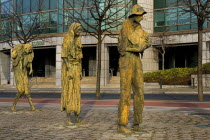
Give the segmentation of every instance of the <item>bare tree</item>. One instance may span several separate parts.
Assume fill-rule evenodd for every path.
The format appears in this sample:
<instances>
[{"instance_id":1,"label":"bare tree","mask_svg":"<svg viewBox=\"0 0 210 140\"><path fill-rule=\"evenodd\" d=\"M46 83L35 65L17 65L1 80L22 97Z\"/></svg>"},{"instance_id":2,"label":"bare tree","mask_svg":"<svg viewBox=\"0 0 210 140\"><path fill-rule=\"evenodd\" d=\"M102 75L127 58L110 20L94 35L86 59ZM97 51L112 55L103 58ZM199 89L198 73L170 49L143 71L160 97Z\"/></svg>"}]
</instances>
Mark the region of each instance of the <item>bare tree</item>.
<instances>
[{"instance_id":1,"label":"bare tree","mask_svg":"<svg viewBox=\"0 0 210 140\"><path fill-rule=\"evenodd\" d=\"M128 7L129 9L132 3L132 0L72 0L64 0L65 4L63 5L67 5L65 10L69 12L68 13L64 18L68 17L71 21L75 21L80 23L83 25L84 31L85 32L92 36L96 38L98 42L97 45L97 61L97 71L96 78L97 76L96 89L96 98L100 100L100 87L101 65L101 51L102 43L104 39L107 35L113 35L114 33L113 31L118 29L119 26L123 21L126 17L128 13Z\"/></svg>"},{"instance_id":2,"label":"bare tree","mask_svg":"<svg viewBox=\"0 0 210 140\"><path fill-rule=\"evenodd\" d=\"M168 30L164 30L163 32L159 33L157 37L158 37L156 41L155 41L158 45L154 48L156 48L155 52L156 50L160 55L161 53L162 61L162 70L165 70L165 55L167 47L168 47L167 42L167 37L166 32L167 34Z\"/></svg>"},{"instance_id":3,"label":"bare tree","mask_svg":"<svg viewBox=\"0 0 210 140\"><path fill-rule=\"evenodd\" d=\"M34 40L36 40L41 33L41 29L43 29L47 26L45 21L44 20L40 21L40 14L37 12L41 10L42 0L38 3L34 3L34 5L32 5L32 7L37 10L35 12L37 13L30 14L26 14L23 12L28 10L22 7L23 0L19 0L20 3L14 3L14 1L4 6L1 5L1 11L4 12L0 14L3 16L0 20L1 35L0 42L5 42L9 44L12 48L14 45L14 41L18 41L20 44L24 44L29 43Z\"/></svg>"},{"instance_id":4,"label":"bare tree","mask_svg":"<svg viewBox=\"0 0 210 140\"><path fill-rule=\"evenodd\" d=\"M202 48L203 36L202 38L203 30L203 26L206 19L210 18L210 0L181 0L178 2L183 2L185 6L182 10L184 14L185 13L192 13L197 17L198 33L198 75L198 99L199 101L203 101L203 91L202 74Z\"/></svg>"}]
</instances>

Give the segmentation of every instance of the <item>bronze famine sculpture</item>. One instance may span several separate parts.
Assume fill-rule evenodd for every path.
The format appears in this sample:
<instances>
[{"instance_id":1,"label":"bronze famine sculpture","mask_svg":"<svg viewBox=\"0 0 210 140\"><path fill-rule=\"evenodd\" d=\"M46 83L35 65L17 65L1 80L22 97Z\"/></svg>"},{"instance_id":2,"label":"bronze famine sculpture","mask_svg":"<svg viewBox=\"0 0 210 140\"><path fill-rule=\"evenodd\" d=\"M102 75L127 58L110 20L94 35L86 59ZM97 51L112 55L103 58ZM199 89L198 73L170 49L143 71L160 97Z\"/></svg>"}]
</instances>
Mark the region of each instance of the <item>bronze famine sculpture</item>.
<instances>
[{"instance_id":1,"label":"bronze famine sculpture","mask_svg":"<svg viewBox=\"0 0 210 140\"><path fill-rule=\"evenodd\" d=\"M32 102L30 92L28 77L28 75L32 74L32 63L34 56L33 49L31 44L19 44L14 47L11 54L12 63L14 74L15 81L16 83L16 87L18 91L14 100L14 102L11 110L14 111L15 111L16 105L20 97L25 95L27 98L30 105L31 110L34 111L36 110Z\"/></svg>"},{"instance_id":2,"label":"bronze famine sculpture","mask_svg":"<svg viewBox=\"0 0 210 140\"><path fill-rule=\"evenodd\" d=\"M77 23L72 23L69 28L68 32L64 38L62 46L62 51L61 56L63 60L62 65L62 85L61 106L61 111L66 111L67 115L67 124L73 124L71 121L71 112L74 112L75 118L75 122L79 123L80 121L78 117L80 113L80 104L81 100L80 85L80 81L82 77L81 69L81 60L83 56L82 51L82 47L80 35L82 28L81 24Z\"/></svg>"},{"instance_id":3,"label":"bronze famine sculpture","mask_svg":"<svg viewBox=\"0 0 210 140\"><path fill-rule=\"evenodd\" d=\"M140 131L140 129L139 125L142 121L142 116L144 104L143 76L142 65L140 58L140 54L138 53L141 53L151 45L151 41L147 32L143 30L140 23L139 22L143 19L143 15L146 14L146 13L142 7L137 4L133 6L132 10L132 14L123 22L119 37L118 50L120 54L119 64L120 70L120 83L121 91L119 104L118 111L118 132L127 133L131 133L132 131L127 129L126 126L128 123L128 119L130 108L130 104L131 88L132 88L134 96L134 123L133 130L136 131Z\"/></svg>"}]
</instances>

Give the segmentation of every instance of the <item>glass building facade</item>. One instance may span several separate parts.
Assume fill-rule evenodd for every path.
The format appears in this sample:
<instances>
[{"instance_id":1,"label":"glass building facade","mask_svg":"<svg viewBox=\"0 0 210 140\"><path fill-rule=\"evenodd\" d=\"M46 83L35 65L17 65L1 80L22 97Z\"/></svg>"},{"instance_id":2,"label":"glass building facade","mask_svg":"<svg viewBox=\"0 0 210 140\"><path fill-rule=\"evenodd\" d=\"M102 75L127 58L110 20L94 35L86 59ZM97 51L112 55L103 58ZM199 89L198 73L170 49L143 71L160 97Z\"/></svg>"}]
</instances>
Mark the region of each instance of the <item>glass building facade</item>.
<instances>
[{"instance_id":1,"label":"glass building facade","mask_svg":"<svg viewBox=\"0 0 210 140\"><path fill-rule=\"evenodd\" d=\"M186 7L183 3L178 0L154 0L154 32L174 31L189 30L197 29L197 17L192 13L183 13L183 8L186 9ZM210 28L210 23L208 19L204 24L204 28ZM195 4L195 0L191 0L191 4Z\"/></svg>"},{"instance_id":2,"label":"glass building facade","mask_svg":"<svg viewBox=\"0 0 210 140\"><path fill-rule=\"evenodd\" d=\"M46 33L54 33L65 32L67 31L69 26L74 20L75 19L70 18L69 14L73 14L75 18L76 17L78 16L74 10L81 10L81 4L76 0L0 0L1 15L0 19L1 27L1 39L6 37L3 35L8 32L9 26L8 21L9 23L11 19L8 18L8 15L13 12L17 13L21 18L23 21L24 26L25 24L25 30L27 30L27 25L32 25L35 19L40 23L39 31L37 31L37 32L45 34ZM85 0L84 0L86 3L85 7L88 7L82 10L82 12L83 16L87 22L93 26L97 24L97 20L96 22L91 16L87 9L91 6L91 1ZM124 1L120 0L120 1L124 2L115 6L113 6L111 10L108 11L113 12L117 10L117 8L122 8L123 5L129 1L127 0ZM123 10L116 15L114 16L121 16L127 12L127 10ZM114 30L119 30L119 27L118 27L111 29ZM135 4L137 0L132 0L133 4ZM70 3L73 5L74 9L71 8ZM19 30L19 27L16 27L17 30ZM91 28L87 29L91 31ZM117 18L115 17L113 16L113 18ZM82 22L83 26L85 26Z\"/></svg>"}]
</instances>

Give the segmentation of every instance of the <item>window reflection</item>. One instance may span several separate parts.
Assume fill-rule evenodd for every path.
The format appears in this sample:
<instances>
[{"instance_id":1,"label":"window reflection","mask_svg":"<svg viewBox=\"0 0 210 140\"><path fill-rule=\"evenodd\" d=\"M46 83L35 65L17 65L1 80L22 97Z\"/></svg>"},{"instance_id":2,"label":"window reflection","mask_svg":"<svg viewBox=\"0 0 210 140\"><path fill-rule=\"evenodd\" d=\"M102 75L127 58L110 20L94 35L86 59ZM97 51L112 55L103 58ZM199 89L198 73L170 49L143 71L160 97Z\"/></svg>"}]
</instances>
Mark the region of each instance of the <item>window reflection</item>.
<instances>
[{"instance_id":1,"label":"window reflection","mask_svg":"<svg viewBox=\"0 0 210 140\"><path fill-rule=\"evenodd\" d=\"M171 31L189 30L193 29L197 29L197 16L196 16L192 13L184 11L185 10L189 10L186 6L185 8L183 1L173 0L154 0L154 32L163 32L164 30ZM205 29L205 27L209 28L209 22L207 21L206 20L203 26ZM192 0L190 1L192 4L196 4L196 0Z\"/></svg>"}]
</instances>

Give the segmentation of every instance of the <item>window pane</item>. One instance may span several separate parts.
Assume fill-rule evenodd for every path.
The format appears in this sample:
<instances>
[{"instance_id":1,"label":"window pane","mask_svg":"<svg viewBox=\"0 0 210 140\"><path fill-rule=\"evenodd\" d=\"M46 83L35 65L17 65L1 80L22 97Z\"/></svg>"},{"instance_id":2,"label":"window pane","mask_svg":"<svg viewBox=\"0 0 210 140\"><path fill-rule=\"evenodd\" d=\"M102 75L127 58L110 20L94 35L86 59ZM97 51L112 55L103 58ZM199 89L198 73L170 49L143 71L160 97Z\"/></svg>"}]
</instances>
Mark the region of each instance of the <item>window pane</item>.
<instances>
[{"instance_id":1,"label":"window pane","mask_svg":"<svg viewBox=\"0 0 210 140\"><path fill-rule=\"evenodd\" d=\"M191 20L192 24L193 22L197 22L197 16L195 14L191 13Z\"/></svg>"},{"instance_id":2,"label":"window pane","mask_svg":"<svg viewBox=\"0 0 210 140\"><path fill-rule=\"evenodd\" d=\"M69 26L72 22L73 24L73 19L71 18L73 13L73 10L65 10L64 13L64 18L63 16L64 20L64 24L63 22L64 26Z\"/></svg>"},{"instance_id":3,"label":"window pane","mask_svg":"<svg viewBox=\"0 0 210 140\"><path fill-rule=\"evenodd\" d=\"M57 9L57 0L50 0L50 9Z\"/></svg>"},{"instance_id":4,"label":"window pane","mask_svg":"<svg viewBox=\"0 0 210 140\"><path fill-rule=\"evenodd\" d=\"M137 0L132 0L132 5L133 5L137 4Z\"/></svg>"},{"instance_id":5,"label":"window pane","mask_svg":"<svg viewBox=\"0 0 210 140\"><path fill-rule=\"evenodd\" d=\"M12 5L11 1L9 2L3 3L1 6L1 17L4 18L8 17L9 13L10 15L12 11Z\"/></svg>"},{"instance_id":6,"label":"window pane","mask_svg":"<svg viewBox=\"0 0 210 140\"><path fill-rule=\"evenodd\" d=\"M40 25L39 18L40 18L39 14L31 14L31 21L34 27L32 28L38 28Z\"/></svg>"},{"instance_id":7,"label":"window pane","mask_svg":"<svg viewBox=\"0 0 210 140\"><path fill-rule=\"evenodd\" d=\"M44 0L40 2L41 8L41 10L46 11L44 10L49 10L49 0Z\"/></svg>"},{"instance_id":8,"label":"window pane","mask_svg":"<svg viewBox=\"0 0 210 140\"><path fill-rule=\"evenodd\" d=\"M160 10L162 11L155 11L155 18L154 16L155 22L154 21L155 27L158 26L164 26L165 24L165 15L164 10Z\"/></svg>"},{"instance_id":9,"label":"window pane","mask_svg":"<svg viewBox=\"0 0 210 140\"><path fill-rule=\"evenodd\" d=\"M191 0L191 4L196 4L196 0Z\"/></svg>"},{"instance_id":10,"label":"window pane","mask_svg":"<svg viewBox=\"0 0 210 140\"><path fill-rule=\"evenodd\" d=\"M49 31L49 33L56 33L57 32L57 28L50 28Z\"/></svg>"},{"instance_id":11,"label":"window pane","mask_svg":"<svg viewBox=\"0 0 210 140\"><path fill-rule=\"evenodd\" d=\"M154 0L154 9L163 8L165 7L165 0Z\"/></svg>"},{"instance_id":12,"label":"window pane","mask_svg":"<svg viewBox=\"0 0 210 140\"><path fill-rule=\"evenodd\" d=\"M70 8L72 4L73 7L73 1L71 0L64 0L64 8Z\"/></svg>"},{"instance_id":13,"label":"window pane","mask_svg":"<svg viewBox=\"0 0 210 140\"><path fill-rule=\"evenodd\" d=\"M40 33L43 34L49 33L49 28L45 28L47 29L42 29L41 28Z\"/></svg>"},{"instance_id":14,"label":"window pane","mask_svg":"<svg viewBox=\"0 0 210 140\"><path fill-rule=\"evenodd\" d=\"M178 24L183 24L190 23L190 13L185 13L183 10L183 8L179 8L178 11ZM186 7L185 8L186 10Z\"/></svg>"},{"instance_id":15,"label":"window pane","mask_svg":"<svg viewBox=\"0 0 210 140\"><path fill-rule=\"evenodd\" d=\"M45 28L49 26L49 12L44 12L46 13L42 13L40 14L40 18L41 28Z\"/></svg>"},{"instance_id":16,"label":"window pane","mask_svg":"<svg viewBox=\"0 0 210 140\"><path fill-rule=\"evenodd\" d=\"M39 0L31 0L31 11L33 12L37 12L40 8L39 4Z\"/></svg>"},{"instance_id":17,"label":"window pane","mask_svg":"<svg viewBox=\"0 0 210 140\"><path fill-rule=\"evenodd\" d=\"M84 3L80 3L82 2L78 0L74 0L74 7L82 7L83 4L86 4Z\"/></svg>"},{"instance_id":18,"label":"window pane","mask_svg":"<svg viewBox=\"0 0 210 140\"><path fill-rule=\"evenodd\" d=\"M177 31L177 26L168 26L167 28L166 26L166 31Z\"/></svg>"},{"instance_id":19,"label":"window pane","mask_svg":"<svg viewBox=\"0 0 210 140\"><path fill-rule=\"evenodd\" d=\"M155 27L154 30L154 32L163 32L165 29L165 27Z\"/></svg>"},{"instance_id":20,"label":"window pane","mask_svg":"<svg viewBox=\"0 0 210 140\"><path fill-rule=\"evenodd\" d=\"M185 5L185 4L182 0L178 0L178 5L181 6Z\"/></svg>"},{"instance_id":21,"label":"window pane","mask_svg":"<svg viewBox=\"0 0 210 140\"><path fill-rule=\"evenodd\" d=\"M165 16L166 25L173 25L177 24L177 9L176 8L174 9L170 9L166 10L166 15L165 13L166 18Z\"/></svg>"},{"instance_id":22,"label":"window pane","mask_svg":"<svg viewBox=\"0 0 210 140\"><path fill-rule=\"evenodd\" d=\"M5 34L11 31L8 30L12 28L8 27L10 26L10 24L9 20L5 20L1 21L1 27L2 31L1 34Z\"/></svg>"},{"instance_id":23,"label":"window pane","mask_svg":"<svg viewBox=\"0 0 210 140\"><path fill-rule=\"evenodd\" d=\"M1 3L8 1L9 0L1 0Z\"/></svg>"},{"instance_id":24,"label":"window pane","mask_svg":"<svg viewBox=\"0 0 210 140\"><path fill-rule=\"evenodd\" d=\"M198 27L197 26L199 25L195 24L191 24L191 29L197 29Z\"/></svg>"},{"instance_id":25,"label":"window pane","mask_svg":"<svg viewBox=\"0 0 210 140\"><path fill-rule=\"evenodd\" d=\"M166 0L166 7L173 7L177 6L177 0Z\"/></svg>"},{"instance_id":26,"label":"window pane","mask_svg":"<svg viewBox=\"0 0 210 140\"><path fill-rule=\"evenodd\" d=\"M18 14L22 14L23 4L22 5L23 1L24 0L16 0L16 10Z\"/></svg>"},{"instance_id":27,"label":"window pane","mask_svg":"<svg viewBox=\"0 0 210 140\"><path fill-rule=\"evenodd\" d=\"M23 30L27 33L29 30L31 26L31 22L30 15L26 15L22 16Z\"/></svg>"},{"instance_id":28,"label":"window pane","mask_svg":"<svg viewBox=\"0 0 210 140\"><path fill-rule=\"evenodd\" d=\"M29 13L30 11L30 0L23 0L23 13Z\"/></svg>"},{"instance_id":29,"label":"window pane","mask_svg":"<svg viewBox=\"0 0 210 140\"><path fill-rule=\"evenodd\" d=\"M57 11L53 12L50 12L50 26L52 27L53 26L57 26L58 16L57 15Z\"/></svg>"},{"instance_id":30,"label":"window pane","mask_svg":"<svg viewBox=\"0 0 210 140\"><path fill-rule=\"evenodd\" d=\"M189 30L190 28L190 24L185 24L187 25L180 25L178 26L178 30Z\"/></svg>"}]
</instances>

